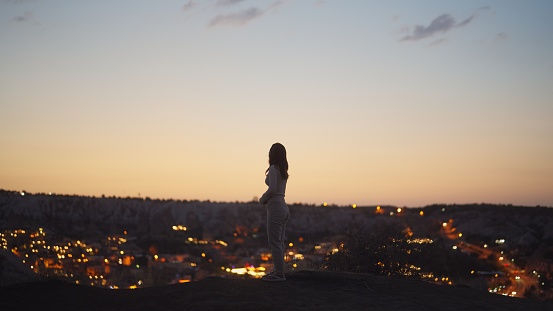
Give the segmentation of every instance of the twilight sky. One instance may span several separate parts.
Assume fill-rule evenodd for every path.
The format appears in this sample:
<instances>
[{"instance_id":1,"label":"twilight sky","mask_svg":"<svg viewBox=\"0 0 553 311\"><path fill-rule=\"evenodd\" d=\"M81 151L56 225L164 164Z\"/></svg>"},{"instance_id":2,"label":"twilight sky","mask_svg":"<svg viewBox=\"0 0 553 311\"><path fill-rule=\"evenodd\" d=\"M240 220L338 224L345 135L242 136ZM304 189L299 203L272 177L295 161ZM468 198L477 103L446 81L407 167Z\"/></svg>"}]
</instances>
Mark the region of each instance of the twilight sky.
<instances>
[{"instance_id":1,"label":"twilight sky","mask_svg":"<svg viewBox=\"0 0 553 311\"><path fill-rule=\"evenodd\" d=\"M484 1L250 0L163 1L145 0L0 0L0 189L87 195L106 195L226 201L246 201L263 193L268 150L277 140L286 146L290 165L287 202L375 205L422 206L434 203L496 203L553 206L553 1L492 0Z\"/></svg>"}]
</instances>

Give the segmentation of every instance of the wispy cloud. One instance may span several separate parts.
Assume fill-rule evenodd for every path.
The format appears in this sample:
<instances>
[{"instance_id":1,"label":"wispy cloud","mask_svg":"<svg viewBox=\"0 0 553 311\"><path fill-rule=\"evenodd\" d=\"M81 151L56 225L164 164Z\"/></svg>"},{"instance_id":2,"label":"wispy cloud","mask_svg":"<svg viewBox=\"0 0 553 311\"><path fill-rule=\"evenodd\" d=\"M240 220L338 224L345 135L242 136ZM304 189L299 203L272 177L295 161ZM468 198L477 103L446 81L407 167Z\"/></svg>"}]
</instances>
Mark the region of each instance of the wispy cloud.
<instances>
[{"instance_id":1,"label":"wispy cloud","mask_svg":"<svg viewBox=\"0 0 553 311\"><path fill-rule=\"evenodd\" d=\"M239 26L247 23L254 19L259 17L265 13L261 10L255 7L253 7L239 12L229 14L219 15L212 19L209 25L211 27L223 25L235 25Z\"/></svg>"},{"instance_id":2,"label":"wispy cloud","mask_svg":"<svg viewBox=\"0 0 553 311\"><path fill-rule=\"evenodd\" d=\"M443 38L441 38L439 39L434 41L429 44L428 46L432 47L433 46L439 45L447 42L447 39Z\"/></svg>"},{"instance_id":3,"label":"wispy cloud","mask_svg":"<svg viewBox=\"0 0 553 311\"><path fill-rule=\"evenodd\" d=\"M459 23L449 14L443 14L432 20L428 26L420 25L416 25L412 31L407 35L403 37L400 41L416 41L428 38L438 34L442 34L456 28L460 28L465 26L471 23L478 16L480 11L485 10L489 10L489 7L485 7L478 10L478 11Z\"/></svg>"},{"instance_id":4,"label":"wispy cloud","mask_svg":"<svg viewBox=\"0 0 553 311\"><path fill-rule=\"evenodd\" d=\"M504 41L508 39L509 38L508 34L504 33L497 33L495 37L495 41Z\"/></svg>"},{"instance_id":5,"label":"wispy cloud","mask_svg":"<svg viewBox=\"0 0 553 311\"><path fill-rule=\"evenodd\" d=\"M192 9L196 6L197 6L197 3L195 1L191 0L190 0L185 4L183 5L182 10L184 11L188 11Z\"/></svg>"},{"instance_id":6,"label":"wispy cloud","mask_svg":"<svg viewBox=\"0 0 553 311\"><path fill-rule=\"evenodd\" d=\"M267 10L274 10L284 5L289 0L277 0L271 4Z\"/></svg>"},{"instance_id":7,"label":"wispy cloud","mask_svg":"<svg viewBox=\"0 0 553 311\"><path fill-rule=\"evenodd\" d=\"M18 22L27 22L32 20L33 18L33 14L30 12L26 12L21 15L15 16L13 19L13 21Z\"/></svg>"},{"instance_id":8,"label":"wispy cloud","mask_svg":"<svg viewBox=\"0 0 553 311\"><path fill-rule=\"evenodd\" d=\"M431 22L428 26L416 25L412 33L402 38L400 41L416 41L430 37L438 33L444 33L452 29L457 25L454 18L447 14L443 14L438 17Z\"/></svg>"},{"instance_id":9,"label":"wispy cloud","mask_svg":"<svg viewBox=\"0 0 553 311\"><path fill-rule=\"evenodd\" d=\"M318 7L325 5L327 2L324 0L319 0L315 2L315 5Z\"/></svg>"},{"instance_id":10,"label":"wispy cloud","mask_svg":"<svg viewBox=\"0 0 553 311\"><path fill-rule=\"evenodd\" d=\"M218 6L228 6L232 5L237 4L244 1L245 0L218 0L216 4Z\"/></svg>"},{"instance_id":11,"label":"wispy cloud","mask_svg":"<svg viewBox=\"0 0 553 311\"><path fill-rule=\"evenodd\" d=\"M279 0L274 2L268 7L264 9L260 9L256 7L251 7L251 8L236 12L227 14L221 14L214 17L209 23L209 27L224 26L241 26L246 24L253 20L258 18L262 16L271 11L276 10L287 2L286 0ZM219 0L219 2L228 2L234 4L244 0Z\"/></svg>"}]
</instances>

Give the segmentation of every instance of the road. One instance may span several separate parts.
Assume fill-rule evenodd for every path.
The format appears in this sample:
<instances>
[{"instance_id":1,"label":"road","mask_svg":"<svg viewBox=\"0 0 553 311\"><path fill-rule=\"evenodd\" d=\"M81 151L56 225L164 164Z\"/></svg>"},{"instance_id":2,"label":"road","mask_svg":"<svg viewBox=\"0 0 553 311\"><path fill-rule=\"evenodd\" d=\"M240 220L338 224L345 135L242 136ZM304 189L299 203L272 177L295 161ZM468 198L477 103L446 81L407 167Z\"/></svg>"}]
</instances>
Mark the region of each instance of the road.
<instances>
[{"instance_id":1,"label":"road","mask_svg":"<svg viewBox=\"0 0 553 311\"><path fill-rule=\"evenodd\" d=\"M521 269L517 266L503 254L499 251L490 248L464 242L462 238L463 234L457 231L453 226L453 221L451 220L448 222L444 222L441 232L442 237L455 242L458 249L464 252L478 254L478 258L481 259L486 260L490 258L494 258L495 263L498 268L498 271L503 271L511 282L511 285L497 293L510 295L510 296L522 298L527 288L537 284L537 278L521 273Z\"/></svg>"}]
</instances>

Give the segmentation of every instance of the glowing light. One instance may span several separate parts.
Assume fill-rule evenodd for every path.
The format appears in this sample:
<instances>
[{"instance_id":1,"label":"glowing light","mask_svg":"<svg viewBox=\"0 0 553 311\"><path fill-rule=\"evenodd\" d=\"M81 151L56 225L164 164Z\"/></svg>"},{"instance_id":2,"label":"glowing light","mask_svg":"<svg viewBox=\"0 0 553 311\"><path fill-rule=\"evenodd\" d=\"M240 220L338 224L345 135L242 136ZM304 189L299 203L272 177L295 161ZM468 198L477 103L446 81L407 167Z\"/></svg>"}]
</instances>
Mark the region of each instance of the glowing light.
<instances>
[{"instance_id":1,"label":"glowing light","mask_svg":"<svg viewBox=\"0 0 553 311\"><path fill-rule=\"evenodd\" d=\"M461 233L458 234L459 238L460 238L464 235Z\"/></svg>"},{"instance_id":2,"label":"glowing light","mask_svg":"<svg viewBox=\"0 0 553 311\"><path fill-rule=\"evenodd\" d=\"M227 268L225 271L236 274L240 275L244 275L247 274L254 277L259 278L260 278L266 274L265 272L265 268L264 267L260 267L246 266L248 267L238 268L231 268L233 269Z\"/></svg>"},{"instance_id":3,"label":"glowing light","mask_svg":"<svg viewBox=\"0 0 553 311\"><path fill-rule=\"evenodd\" d=\"M230 270L232 271L231 272L236 274L243 275L247 273L247 269L245 268L235 268Z\"/></svg>"},{"instance_id":4,"label":"glowing light","mask_svg":"<svg viewBox=\"0 0 553 311\"><path fill-rule=\"evenodd\" d=\"M354 210L357 206L357 204L353 204L352 207Z\"/></svg>"},{"instance_id":5,"label":"glowing light","mask_svg":"<svg viewBox=\"0 0 553 311\"><path fill-rule=\"evenodd\" d=\"M447 226L447 223L445 222L443 222L442 226L445 227Z\"/></svg>"},{"instance_id":6,"label":"glowing light","mask_svg":"<svg viewBox=\"0 0 553 311\"><path fill-rule=\"evenodd\" d=\"M401 208L397 208L397 213L401 213L402 211L402 209Z\"/></svg>"},{"instance_id":7,"label":"glowing light","mask_svg":"<svg viewBox=\"0 0 553 311\"><path fill-rule=\"evenodd\" d=\"M289 244L289 247L293 247L294 245L291 241Z\"/></svg>"}]
</instances>

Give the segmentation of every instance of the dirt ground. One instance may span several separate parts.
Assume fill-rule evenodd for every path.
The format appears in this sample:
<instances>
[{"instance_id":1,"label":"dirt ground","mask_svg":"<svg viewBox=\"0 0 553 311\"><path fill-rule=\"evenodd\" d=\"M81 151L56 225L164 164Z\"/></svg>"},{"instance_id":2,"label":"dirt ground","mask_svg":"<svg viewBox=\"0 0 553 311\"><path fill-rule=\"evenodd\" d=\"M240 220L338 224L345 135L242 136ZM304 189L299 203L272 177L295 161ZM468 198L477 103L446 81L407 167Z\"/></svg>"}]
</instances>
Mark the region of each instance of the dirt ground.
<instances>
[{"instance_id":1,"label":"dirt ground","mask_svg":"<svg viewBox=\"0 0 553 311\"><path fill-rule=\"evenodd\" d=\"M440 286L420 281L360 274L313 271L300 271L287 275L287 282L268 283L255 279L233 279L211 278L191 283L131 290L113 290L83 286L56 281L25 283L0 287L0 310L105 310L270 310L439 310L535 310L553 310L553 304L532 300L506 297L479 291L463 286Z\"/></svg>"}]
</instances>

